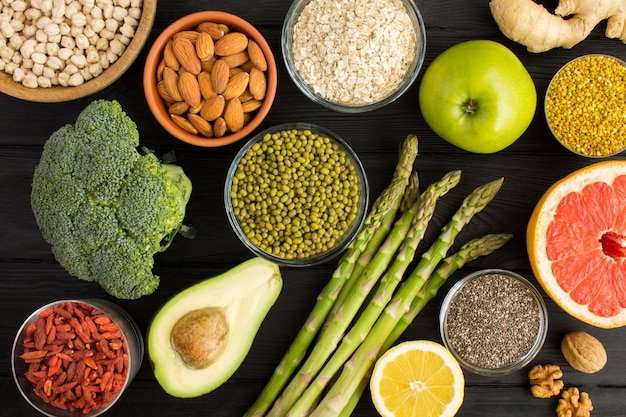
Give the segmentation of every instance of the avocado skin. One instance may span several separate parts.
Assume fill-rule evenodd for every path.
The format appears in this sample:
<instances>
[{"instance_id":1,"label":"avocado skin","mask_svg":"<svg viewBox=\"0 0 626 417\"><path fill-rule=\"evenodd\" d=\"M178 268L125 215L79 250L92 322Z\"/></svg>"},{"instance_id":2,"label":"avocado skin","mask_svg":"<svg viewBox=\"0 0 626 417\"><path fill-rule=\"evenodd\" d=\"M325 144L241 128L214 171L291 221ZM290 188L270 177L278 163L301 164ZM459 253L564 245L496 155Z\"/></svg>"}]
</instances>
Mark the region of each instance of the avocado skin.
<instances>
[{"instance_id":1,"label":"avocado skin","mask_svg":"<svg viewBox=\"0 0 626 417\"><path fill-rule=\"evenodd\" d=\"M282 289L282 279L279 265L257 257L246 261L217 276L205 279L181 291L168 300L157 312L150 323L147 332L147 351L155 377L162 388L170 395L181 398L192 398L207 394L225 383L240 366L248 353L263 321L278 298ZM193 369L187 366L173 348L169 338L172 329L178 320L188 312L207 307L217 307L223 309L229 323L229 335L223 353L208 367L201 369Z\"/></svg>"}]
</instances>

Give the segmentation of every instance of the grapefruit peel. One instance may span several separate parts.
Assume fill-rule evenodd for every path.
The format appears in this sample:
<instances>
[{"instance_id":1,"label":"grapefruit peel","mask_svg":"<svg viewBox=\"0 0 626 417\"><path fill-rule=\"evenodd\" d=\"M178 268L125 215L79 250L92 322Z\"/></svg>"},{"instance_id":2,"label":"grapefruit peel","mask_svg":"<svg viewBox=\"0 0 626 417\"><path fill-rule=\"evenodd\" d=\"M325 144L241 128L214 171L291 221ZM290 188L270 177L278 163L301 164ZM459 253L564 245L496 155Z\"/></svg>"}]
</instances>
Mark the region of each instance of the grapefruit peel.
<instances>
[{"instance_id":1,"label":"grapefruit peel","mask_svg":"<svg viewBox=\"0 0 626 417\"><path fill-rule=\"evenodd\" d=\"M554 302L570 315L588 324L602 328L613 328L626 326L626 161L612 160L593 164L575 171L553 184L538 201L529 221L527 231L527 249L531 266L539 283Z\"/></svg>"}]
</instances>

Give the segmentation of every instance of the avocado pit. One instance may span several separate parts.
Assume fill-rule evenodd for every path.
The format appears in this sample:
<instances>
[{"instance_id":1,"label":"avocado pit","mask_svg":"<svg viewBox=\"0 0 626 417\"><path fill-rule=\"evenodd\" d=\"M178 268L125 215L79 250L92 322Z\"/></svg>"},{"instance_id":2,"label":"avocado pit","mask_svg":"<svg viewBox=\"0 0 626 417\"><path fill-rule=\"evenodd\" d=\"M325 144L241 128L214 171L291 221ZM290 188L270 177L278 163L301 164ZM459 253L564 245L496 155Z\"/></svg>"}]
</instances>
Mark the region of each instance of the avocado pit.
<instances>
[{"instance_id":1,"label":"avocado pit","mask_svg":"<svg viewBox=\"0 0 626 417\"><path fill-rule=\"evenodd\" d=\"M202 369L207 367L213 363L222 353L226 344L229 332L229 326L224 313L220 308L208 307L191 311L182 316L175 324L170 334L170 341L174 349L186 365L194 369Z\"/></svg>"}]
</instances>

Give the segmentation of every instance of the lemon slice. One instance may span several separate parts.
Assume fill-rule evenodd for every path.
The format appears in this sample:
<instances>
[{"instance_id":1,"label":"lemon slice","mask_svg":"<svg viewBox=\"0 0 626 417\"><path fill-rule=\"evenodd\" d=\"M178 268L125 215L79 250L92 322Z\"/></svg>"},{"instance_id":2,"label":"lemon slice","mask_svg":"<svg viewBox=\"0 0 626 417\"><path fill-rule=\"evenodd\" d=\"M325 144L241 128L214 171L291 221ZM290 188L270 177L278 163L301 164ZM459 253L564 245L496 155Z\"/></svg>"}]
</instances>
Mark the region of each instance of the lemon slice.
<instances>
[{"instance_id":1,"label":"lemon slice","mask_svg":"<svg viewBox=\"0 0 626 417\"><path fill-rule=\"evenodd\" d=\"M464 376L461 368L457 361L445 347L435 342L424 340L404 342L388 350L376 362L370 382L370 389L373 402L379 413L384 417L449 417L454 416L462 404L464 396Z\"/></svg>"}]
</instances>

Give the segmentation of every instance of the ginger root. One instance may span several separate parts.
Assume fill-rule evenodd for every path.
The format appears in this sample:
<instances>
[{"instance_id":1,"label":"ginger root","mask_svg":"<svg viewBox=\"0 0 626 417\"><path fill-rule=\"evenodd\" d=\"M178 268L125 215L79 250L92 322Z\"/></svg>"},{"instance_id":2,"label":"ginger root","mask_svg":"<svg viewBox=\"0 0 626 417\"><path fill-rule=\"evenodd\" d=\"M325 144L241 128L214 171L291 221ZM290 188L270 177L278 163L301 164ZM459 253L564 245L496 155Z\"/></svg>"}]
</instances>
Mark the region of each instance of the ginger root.
<instances>
[{"instance_id":1,"label":"ginger root","mask_svg":"<svg viewBox=\"0 0 626 417\"><path fill-rule=\"evenodd\" d=\"M527 47L528 51L536 53L544 52L557 47L570 48L584 40L601 21L607 20L605 35L609 38L617 38L626 44L626 0L560 0L554 15L544 7L531 0L491 0L490 7L492 15L503 34L510 39Z\"/></svg>"}]
</instances>

